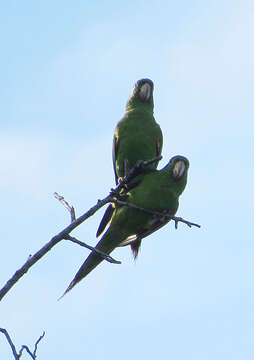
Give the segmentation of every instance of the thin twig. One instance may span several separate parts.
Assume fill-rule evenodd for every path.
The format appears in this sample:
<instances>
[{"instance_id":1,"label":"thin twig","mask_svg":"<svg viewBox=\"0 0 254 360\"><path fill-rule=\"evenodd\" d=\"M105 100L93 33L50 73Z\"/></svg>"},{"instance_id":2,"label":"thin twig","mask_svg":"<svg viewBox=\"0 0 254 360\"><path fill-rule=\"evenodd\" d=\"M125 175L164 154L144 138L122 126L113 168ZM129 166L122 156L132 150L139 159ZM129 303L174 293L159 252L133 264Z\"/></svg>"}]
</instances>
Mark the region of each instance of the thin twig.
<instances>
[{"instance_id":1,"label":"thin twig","mask_svg":"<svg viewBox=\"0 0 254 360\"><path fill-rule=\"evenodd\" d=\"M196 223L191 222L180 217L175 217L175 216L172 218L175 222L175 229L179 228L178 227L178 222L181 222L185 224L189 227L191 228L192 226L196 227L201 228L201 225L200 225Z\"/></svg>"},{"instance_id":2,"label":"thin twig","mask_svg":"<svg viewBox=\"0 0 254 360\"><path fill-rule=\"evenodd\" d=\"M140 207L134 204L123 201L117 199L113 199L115 200L111 201L121 206L126 206L134 209L139 210L146 213L156 216L160 218L164 218L166 220L171 220L175 221L175 228L177 228L177 226L178 222L182 222L189 226L190 227L194 226L199 228L202 226L201 225L191 222L180 217L176 217L172 215L170 215L166 213L155 211Z\"/></svg>"},{"instance_id":3,"label":"thin twig","mask_svg":"<svg viewBox=\"0 0 254 360\"><path fill-rule=\"evenodd\" d=\"M39 342L42 340L45 335L45 331L43 331L43 333L38 339L35 344L34 350L33 354L35 358L36 356L36 354Z\"/></svg>"},{"instance_id":4,"label":"thin twig","mask_svg":"<svg viewBox=\"0 0 254 360\"><path fill-rule=\"evenodd\" d=\"M32 352L27 345L22 345L22 346L19 353L19 359L22 356L23 350L27 350L26 351L31 357L31 358L35 360L37 355L36 354L39 342L41 341L45 334L45 331L43 331L43 333L38 339L35 344L34 349L34 351Z\"/></svg>"},{"instance_id":5,"label":"thin twig","mask_svg":"<svg viewBox=\"0 0 254 360\"><path fill-rule=\"evenodd\" d=\"M60 195L56 192L54 192L54 197L60 201L63 205L70 213L71 218L71 222L74 222L76 219L75 211L74 207L69 205L69 203L65 200L63 196Z\"/></svg>"},{"instance_id":6,"label":"thin twig","mask_svg":"<svg viewBox=\"0 0 254 360\"><path fill-rule=\"evenodd\" d=\"M36 358L30 350L28 346L26 345L22 345L22 346L19 352L19 358L22 356L23 352L23 350L27 350L26 351L31 357L31 358L35 360L35 358Z\"/></svg>"},{"instance_id":7,"label":"thin twig","mask_svg":"<svg viewBox=\"0 0 254 360\"><path fill-rule=\"evenodd\" d=\"M67 235L65 239L68 240L69 240L83 247L87 248L92 251L97 253L103 258L107 261L111 263L117 264L121 264L121 261L115 260L114 258L107 254L103 252L98 249L91 246L85 243L80 241L74 237Z\"/></svg>"}]
</instances>

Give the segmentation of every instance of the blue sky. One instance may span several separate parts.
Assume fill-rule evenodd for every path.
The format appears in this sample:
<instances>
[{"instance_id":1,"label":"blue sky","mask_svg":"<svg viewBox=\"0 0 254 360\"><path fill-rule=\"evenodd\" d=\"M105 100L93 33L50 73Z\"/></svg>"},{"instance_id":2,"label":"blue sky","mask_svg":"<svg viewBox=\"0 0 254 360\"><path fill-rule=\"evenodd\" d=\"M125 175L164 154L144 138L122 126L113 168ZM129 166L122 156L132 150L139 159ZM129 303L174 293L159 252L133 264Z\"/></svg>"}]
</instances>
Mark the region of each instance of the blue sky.
<instances>
[{"instance_id":1,"label":"blue sky","mask_svg":"<svg viewBox=\"0 0 254 360\"><path fill-rule=\"evenodd\" d=\"M117 121L122 117L127 99L134 83L143 76L154 80L155 116L163 131L164 140L162 168L174 154L185 155L190 161L188 185L180 200L178 215L201 224L201 229L190 229L180 224L177 232L171 223L144 241L138 260L134 264L129 248L117 249L112 255L122 261L121 265L102 264L65 297L60 302L56 302L89 252L73 244L60 243L25 275L0 303L0 326L10 331L16 345L27 344L32 346L44 329L47 334L39 347L38 356L43 359L79 357L98 359L160 358L185 359L253 359L254 309L252 214L253 210L253 127L254 53L253 42L254 6L252 1L145 1L116 2L112 0L104 3L76 1L74 5L66 1L10 2L0 5L1 72L0 93L0 145L1 236L2 241L0 282L2 286L29 257L69 223L68 213L53 197L54 190L64 195L80 215L106 195L114 183L111 155L112 136ZM89 244L96 244L95 233L103 211L97 213L72 234ZM0 335L0 353L2 359L11 359L12 355L4 337Z\"/></svg>"}]
</instances>

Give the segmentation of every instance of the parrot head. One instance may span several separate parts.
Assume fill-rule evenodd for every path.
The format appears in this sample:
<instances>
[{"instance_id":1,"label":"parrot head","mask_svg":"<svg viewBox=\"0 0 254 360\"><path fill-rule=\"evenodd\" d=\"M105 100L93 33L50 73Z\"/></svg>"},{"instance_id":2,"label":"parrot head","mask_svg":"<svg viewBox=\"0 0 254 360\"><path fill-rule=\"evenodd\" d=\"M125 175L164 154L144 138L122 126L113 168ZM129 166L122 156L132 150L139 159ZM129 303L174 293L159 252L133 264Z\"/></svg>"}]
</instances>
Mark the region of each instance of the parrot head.
<instances>
[{"instance_id":1,"label":"parrot head","mask_svg":"<svg viewBox=\"0 0 254 360\"><path fill-rule=\"evenodd\" d=\"M149 79L140 79L135 84L131 94L127 103L127 108L131 108L135 107L139 105L148 105L151 110L153 110L153 90L154 86L152 81Z\"/></svg>"},{"instance_id":2,"label":"parrot head","mask_svg":"<svg viewBox=\"0 0 254 360\"><path fill-rule=\"evenodd\" d=\"M162 169L159 171L166 174L166 176L169 176L170 181L170 185L178 197L179 196L180 196L184 190L187 182L187 178L189 166L189 162L188 159L183 156L178 155L173 157L172 157L167 165Z\"/></svg>"}]
</instances>

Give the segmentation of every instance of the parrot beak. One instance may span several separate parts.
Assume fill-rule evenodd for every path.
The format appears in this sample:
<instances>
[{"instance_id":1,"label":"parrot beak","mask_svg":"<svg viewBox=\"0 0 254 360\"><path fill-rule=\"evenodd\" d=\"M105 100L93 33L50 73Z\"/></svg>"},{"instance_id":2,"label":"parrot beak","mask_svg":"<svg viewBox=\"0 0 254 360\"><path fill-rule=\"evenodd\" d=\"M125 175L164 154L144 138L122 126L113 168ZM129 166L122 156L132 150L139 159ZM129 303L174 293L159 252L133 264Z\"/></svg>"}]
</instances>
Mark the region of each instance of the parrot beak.
<instances>
[{"instance_id":1,"label":"parrot beak","mask_svg":"<svg viewBox=\"0 0 254 360\"><path fill-rule=\"evenodd\" d=\"M150 84L149 83L145 83L140 87L139 96L142 102L143 100L144 102L149 100L152 92L152 88Z\"/></svg>"},{"instance_id":2,"label":"parrot beak","mask_svg":"<svg viewBox=\"0 0 254 360\"><path fill-rule=\"evenodd\" d=\"M180 160L178 161L177 161L173 169L173 175L175 179L180 179L183 175L185 171L186 167L185 163L183 162L185 161Z\"/></svg>"}]
</instances>

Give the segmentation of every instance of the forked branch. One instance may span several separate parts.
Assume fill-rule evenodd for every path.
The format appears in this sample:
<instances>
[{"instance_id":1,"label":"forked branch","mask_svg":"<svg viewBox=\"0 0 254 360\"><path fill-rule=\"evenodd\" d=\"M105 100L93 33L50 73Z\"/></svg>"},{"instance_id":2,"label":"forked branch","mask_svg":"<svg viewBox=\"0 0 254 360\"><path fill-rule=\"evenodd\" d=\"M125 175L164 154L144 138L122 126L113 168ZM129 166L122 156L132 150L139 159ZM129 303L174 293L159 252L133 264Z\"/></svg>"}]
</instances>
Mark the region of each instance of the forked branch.
<instances>
[{"instance_id":1,"label":"forked branch","mask_svg":"<svg viewBox=\"0 0 254 360\"><path fill-rule=\"evenodd\" d=\"M6 339L10 346L15 360L19 360L22 356L24 351L26 351L29 356L33 359L35 360L37 356L37 351L39 342L41 341L45 334L45 332L41 335L35 343L34 349L32 352L27 345L22 345L18 353L16 349L16 348L9 334L6 329L2 328L0 328L0 332L1 332L5 335Z\"/></svg>"}]
</instances>

